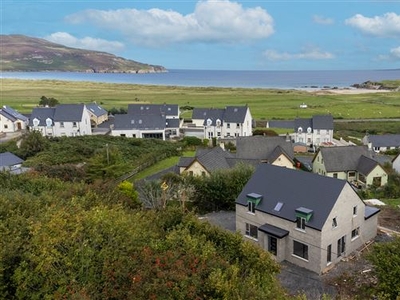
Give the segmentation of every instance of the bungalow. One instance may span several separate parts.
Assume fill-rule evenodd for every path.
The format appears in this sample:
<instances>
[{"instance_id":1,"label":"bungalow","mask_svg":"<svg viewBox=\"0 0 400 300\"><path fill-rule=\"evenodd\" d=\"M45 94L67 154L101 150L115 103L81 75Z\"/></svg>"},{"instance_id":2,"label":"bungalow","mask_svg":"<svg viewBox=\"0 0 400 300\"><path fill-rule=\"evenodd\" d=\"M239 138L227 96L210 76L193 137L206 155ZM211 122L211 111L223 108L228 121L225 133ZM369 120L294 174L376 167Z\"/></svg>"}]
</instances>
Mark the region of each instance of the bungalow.
<instances>
[{"instance_id":1,"label":"bungalow","mask_svg":"<svg viewBox=\"0 0 400 300\"><path fill-rule=\"evenodd\" d=\"M36 130L41 132L43 136L52 136L56 137L65 136L73 136L90 135L92 134L90 117L88 110L84 104L61 104L54 107L38 107L33 109L29 122L29 126L31 130Z\"/></svg>"},{"instance_id":2,"label":"bungalow","mask_svg":"<svg viewBox=\"0 0 400 300\"><path fill-rule=\"evenodd\" d=\"M19 174L27 170L29 169L27 168L23 168L21 164L25 161L12 153L8 152L4 152L6 153L0 153L0 172L2 172L7 171L13 174Z\"/></svg>"},{"instance_id":3,"label":"bungalow","mask_svg":"<svg viewBox=\"0 0 400 300\"><path fill-rule=\"evenodd\" d=\"M400 149L400 134L396 134L376 135L370 135L368 134L364 136L363 140L363 144L374 150L376 152L384 152L388 150L396 149Z\"/></svg>"},{"instance_id":4,"label":"bungalow","mask_svg":"<svg viewBox=\"0 0 400 300\"><path fill-rule=\"evenodd\" d=\"M319 148L312 161L313 167L313 172L325 176L347 180L357 186L366 186L370 185L381 186L387 184L388 176L386 172L382 167L374 158L373 152L368 150L367 146L344 146L342 147L323 147Z\"/></svg>"},{"instance_id":5,"label":"bungalow","mask_svg":"<svg viewBox=\"0 0 400 300\"><path fill-rule=\"evenodd\" d=\"M252 136L252 129L253 121L249 107L247 106L229 106L223 109L205 108L194 108L192 115L192 123L187 125L185 129L185 135L192 135L207 139L218 138L226 138L244 136Z\"/></svg>"},{"instance_id":6,"label":"bungalow","mask_svg":"<svg viewBox=\"0 0 400 300\"><path fill-rule=\"evenodd\" d=\"M15 110L8 106L3 106L0 110L0 132L9 133L10 133L26 129L28 122L28 118Z\"/></svg>"},{"instance_id":7,"label":"bungalow","mask_svg":"<svg viewBox=\"0 0 400 300\"><path fill-rule=\"evenodd\" d=\"M245 238L258 244L263 248L271 253L279 263L285 260L319 274L326 272L342 259L348 256L376 236L377 232L377 218L379 209L367 206L365 204L347 181L302 171L279 167L268 164L260 164L236 200L236 230L243 234Z\"/></svg>"}]
</instances>

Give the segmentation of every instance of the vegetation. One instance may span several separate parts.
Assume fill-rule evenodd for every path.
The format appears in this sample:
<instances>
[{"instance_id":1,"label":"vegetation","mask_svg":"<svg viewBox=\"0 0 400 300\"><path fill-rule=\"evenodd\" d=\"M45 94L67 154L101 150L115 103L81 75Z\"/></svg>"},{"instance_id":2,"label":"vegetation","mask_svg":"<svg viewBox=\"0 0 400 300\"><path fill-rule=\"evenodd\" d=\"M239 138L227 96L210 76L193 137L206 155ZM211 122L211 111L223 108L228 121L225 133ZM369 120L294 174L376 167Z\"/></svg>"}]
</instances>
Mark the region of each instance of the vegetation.
<instances>
[{"instance_id":1,"label":"vegetation","mask_svg":"<svg viewBox=\"0 0 400 300\"><path fill-rule=\"evenodd\" d=\"M332 114L335 119L393 118L397 118L400 114L400 92L356 94L351 95L325 94L312 93L304 91L294 90L256 89L197 87L159 86L86 82L75 82L48 80L28 80L2 79L2 101L4 105L9 105L21 112L28 113L37 103L37 99L44 95L55 98L61 103L85 103L96 101L108 110L115 108L126 108L129 103L137 102L156 103L174 103L184 107L224 107L228 105L248 105L254 118L258 120L285 119L292 119L296 117L310 117L316 114ZM299 104L307 103L308 109L300 109ZM191 110L187 110L186 118L191 118Z\"/></svg>"}]
</instances>

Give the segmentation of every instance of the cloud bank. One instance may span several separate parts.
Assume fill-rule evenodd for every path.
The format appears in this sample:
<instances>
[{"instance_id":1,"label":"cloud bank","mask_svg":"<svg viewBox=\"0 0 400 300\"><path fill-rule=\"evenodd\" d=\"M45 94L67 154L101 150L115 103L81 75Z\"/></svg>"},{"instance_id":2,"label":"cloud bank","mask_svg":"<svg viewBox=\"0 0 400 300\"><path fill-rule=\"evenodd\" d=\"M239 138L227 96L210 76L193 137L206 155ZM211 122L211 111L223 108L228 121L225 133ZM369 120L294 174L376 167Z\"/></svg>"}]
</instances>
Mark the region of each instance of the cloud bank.
<instances>
[{"instance_id":1,"label":"cloud bank","mask_svg":"<svg viewBox=\"0 0 400 300\"><path fill-rule=\"evenodd\" d=\"M74 24L90 23L96 26L121 32L129 39L137 44L152 46L161 46L173 43L243 43L266 38L274 33L274 21L267 11L261 7L245 8L240 4L226 0L218 1L207 0L198 2L193 13L184 15L172 10L151 9L147 10L128 9L110 10L86 10L67 16L66 20Z\"/></svg>"},{"instance_id":2,"label":"cloud bank","mask_svg":"<svg viewBox=\"0 0 400 300\"><path fill-rule=\"evenodd\" d=\"M109 41L102 39L94 38L90 37L86 37L79 39L66 32L57 32L43 38L47 40L56 43L64 45L70 47L91 50L109 52L113 53L118 52L124 50L125 47L123 43L116 41Z\"/></svg>"},{"instance_id":3,"label":"cloud bank","mask_svg":"<svg viewBox=\"0 0 400 300\"><path fill-rule=\"evenodd\" d=\"M345 19L345 24L353 27L361 31L362 33L378 37L385 37L400 38L400 16L395 13L391 12L385 14L381 16L376 16L371 18L358 14L346 20Z\"/></svg>"}]
</instances>

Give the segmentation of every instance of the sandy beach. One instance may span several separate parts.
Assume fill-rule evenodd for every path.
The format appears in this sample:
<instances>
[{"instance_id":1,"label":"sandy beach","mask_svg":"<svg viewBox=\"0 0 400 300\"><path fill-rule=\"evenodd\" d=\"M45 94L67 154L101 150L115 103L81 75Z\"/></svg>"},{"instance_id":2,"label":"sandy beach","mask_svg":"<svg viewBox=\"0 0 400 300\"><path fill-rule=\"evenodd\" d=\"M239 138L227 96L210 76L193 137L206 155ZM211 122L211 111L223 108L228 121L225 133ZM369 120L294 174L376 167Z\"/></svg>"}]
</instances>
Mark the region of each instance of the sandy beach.
<instances>
[{"instance_id":1,"label":"sandy beach","mask_svg":"<svg viewBox=\"0 0 400 300\"><path fill-rule=\"evenodd\" d=\"M322 95L325 94L339 94L344 95L349 94L358 94L377 93L388 93L393 92L393 90L377 89L366 89L346 88L339 88L337 89L330 89L310 90L306 90L310 92L310 93Z\"/></svg>"}]
</instances>

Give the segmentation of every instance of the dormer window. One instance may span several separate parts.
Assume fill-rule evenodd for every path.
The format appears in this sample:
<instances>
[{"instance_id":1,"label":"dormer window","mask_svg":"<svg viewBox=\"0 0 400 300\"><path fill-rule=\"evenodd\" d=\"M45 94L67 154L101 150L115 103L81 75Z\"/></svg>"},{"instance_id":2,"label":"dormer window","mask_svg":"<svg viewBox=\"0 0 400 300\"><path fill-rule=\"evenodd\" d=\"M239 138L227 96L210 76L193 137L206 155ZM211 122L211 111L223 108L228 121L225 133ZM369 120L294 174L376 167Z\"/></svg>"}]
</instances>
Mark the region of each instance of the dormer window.
<instances>
[{"instance_id":1,"label":"dormer window","mask_svg":"<svg viewBox=\"0 0 400 300\"><path fill-rule=\"evenodd\" d=\"M299 127L298 129L298 133L301 134L303 131L302 127Z\"/></svg>"},{"instance_id":2,"label":"dormer window","mask_svg":"<svg viewBox=\"0 0 400 300\"><path fill-rule=\"evenodd\" d=\"M246 195L247 200L248 212L254 214L256 206L260 203L262 199L262 195L260 195L256 193L251 193Z\"/></svg>"},{"instance_id":3,"label":"dormer window","mask_svg":"<svg viewBox=\"0 0 400 300\"><path fill-rule=\"evenodd\" d=\"M305 230L305 227L306 223L310 221L313 215L313 210L304 207L300 207L295 210L296 220L296 228L303 230Z\"/></svg>"}]
</instances>

